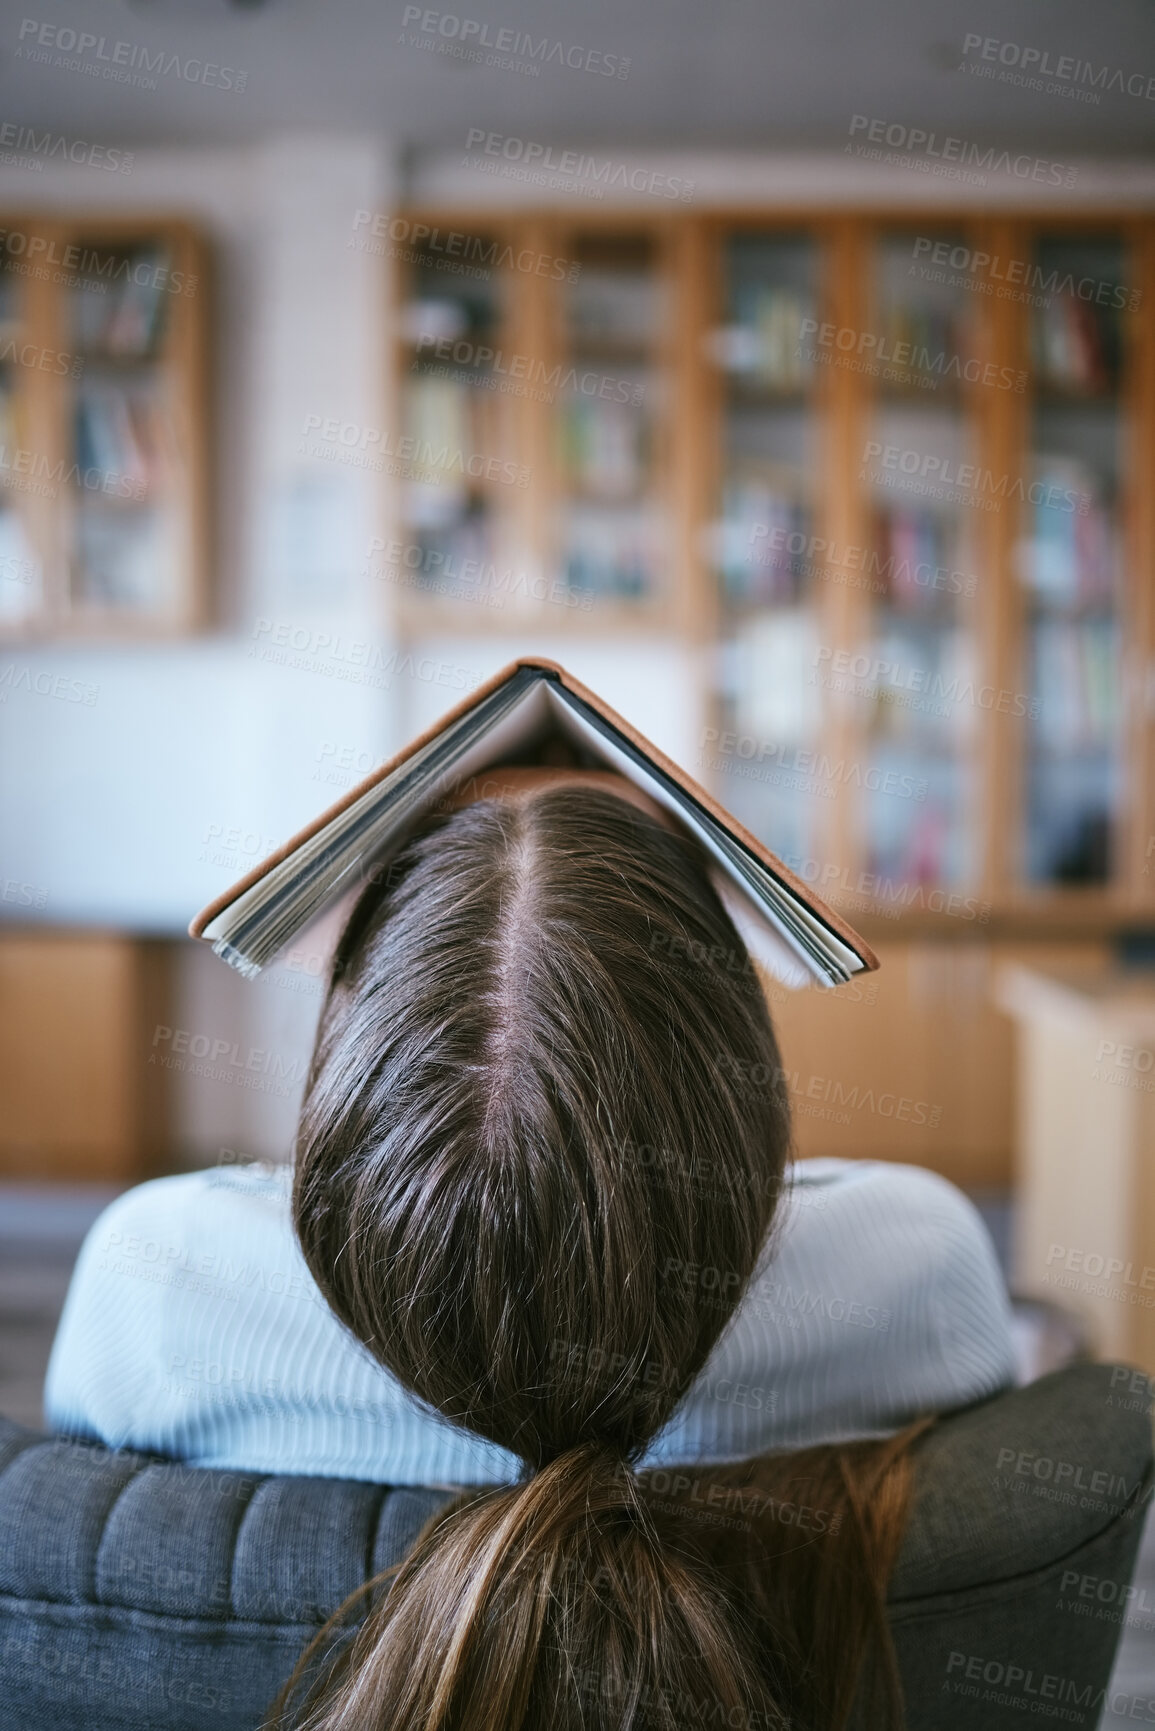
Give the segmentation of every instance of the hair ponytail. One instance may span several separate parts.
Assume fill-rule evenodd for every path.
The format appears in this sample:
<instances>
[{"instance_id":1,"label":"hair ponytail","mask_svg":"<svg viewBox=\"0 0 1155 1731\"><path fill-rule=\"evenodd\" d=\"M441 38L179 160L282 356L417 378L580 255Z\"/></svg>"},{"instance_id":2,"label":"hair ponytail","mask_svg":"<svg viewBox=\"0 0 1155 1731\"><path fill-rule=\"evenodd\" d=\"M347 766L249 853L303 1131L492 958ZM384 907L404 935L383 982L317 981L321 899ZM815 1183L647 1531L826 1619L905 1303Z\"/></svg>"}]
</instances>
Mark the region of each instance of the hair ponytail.
<instances>
[{"instance_id":1,"label":"hair ponytail","mask_svg":"<svg viewBox=\"0 0 1155 1731\"><path fill-rule=\"evenodd\" d=\"M656 1527L632 1472L610 1451L584 1444L556 1458L522 1485L469 1497L436 1516L394 1576L389 1591L292 1723L303 1731L338 1731L382 1727L395 1731L509 1731L525 1726L587 1731L631 1726L648 1731L683 1731L693 1723L770 1731L786 1723L771 1700L753 1653L735 1628L727 1599L700 1563L673 1550Z\"/></svg>"},{"instance_id":2,"label":"hair ponytail","mask_svg":"<svg viewBox=\"0 0 1155 1731\"><path fill-rule=\"evenodd\" d=\"M700 1725L766 1731L831 1722L792 1709L834 1698L791 1631L776 1645L740 1580L633 1471L703 1366L766 1248L790 1139L781 1065L764 1000L739 938L709 884L700 851L611 793L548 791L469 806L417 842L354 913L325 1006L298 1139L293 1215L303 1252L323 1295L352 1332L423 1402L523 1459L526 1476L510 1487L466 1493L429 1523L413 1551L371 1598L368 1617L309 1689L303 1681L334 1631L323 1629L286 1690L280 1722L318 1731L677 1731ZM861 1655L853 1639L842 1675Z\"/></svg>"}]
</instances>

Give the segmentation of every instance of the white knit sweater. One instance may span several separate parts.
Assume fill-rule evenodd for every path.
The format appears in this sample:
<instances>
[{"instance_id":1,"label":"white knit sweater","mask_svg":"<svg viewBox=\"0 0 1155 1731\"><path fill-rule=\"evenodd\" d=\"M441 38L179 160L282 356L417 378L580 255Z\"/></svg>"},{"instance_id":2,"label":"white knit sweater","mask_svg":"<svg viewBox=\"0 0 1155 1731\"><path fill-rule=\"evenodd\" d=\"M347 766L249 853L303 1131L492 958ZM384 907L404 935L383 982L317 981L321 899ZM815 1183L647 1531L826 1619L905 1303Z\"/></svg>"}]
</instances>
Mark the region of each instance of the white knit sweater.
<instances>
[{"instance_id":1,"label":"white knit sweater","mask_svg":"<svg viewBox=\"0 0 1155 1731\"><path fill-rule=\"evenodd\" d=\"M117 1199L93 1225L79 1256L51 1357L46 1388L46 1417L54 1429L217 1467L417 1484L503 1482L518 1476L513 1456L421 1409L335 1320L305 1267L290 1226L288 1170L233 1167L147 1182ZM941 1411L985 1397L1014 1380L1009 1303L987 1233L973 1206L949 1183L918 1168L823 1159L797 1163L771 1250L698 1380L642 1464L652 1467L735 1460L771 1449L887 1433L924 1411ZM669 1277L695 1280L709 1297L714 1271L677 1269Z\"/></svg>"}]
</instances>

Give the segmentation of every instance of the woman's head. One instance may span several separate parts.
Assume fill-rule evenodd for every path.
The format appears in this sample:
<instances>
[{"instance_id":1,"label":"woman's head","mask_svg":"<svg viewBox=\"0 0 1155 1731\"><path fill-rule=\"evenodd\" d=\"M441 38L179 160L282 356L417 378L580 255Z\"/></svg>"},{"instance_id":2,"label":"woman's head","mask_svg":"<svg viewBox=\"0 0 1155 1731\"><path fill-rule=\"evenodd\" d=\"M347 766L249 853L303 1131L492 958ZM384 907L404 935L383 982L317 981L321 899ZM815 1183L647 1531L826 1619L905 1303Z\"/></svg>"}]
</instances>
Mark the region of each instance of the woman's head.
<instances>
[{"instance_id":1,"label":"woman's head","mask_svg":"<svg viewBox=\"0 0 1155 1731\"><path fill-rule=\"evenodd\" d=\"M702 1365L764 1245L786 1153L789 1120L780 1089L743 1086L741 1075L778 1076L772 1027L695 848L612 793L558 786L467 806L415 844L387 894L372 893L351 920L321 1030L301 1124L295 1206L297 1228L310 1267L339 1316L416 1395L538 1467L576 1443L600 1442L630 1457L656 1433Z\"/></svg>"},{"instance_id":2,"label":"woman's head","mask_svg":"<svg viewBox=\"0 0 1155 1731\"><path fill-rule=\"evenodd\" d=\"M589 1665L601 1663L607 1641L625 1689L673 1660L653 1646L673 1618L677 1650L693 1649L696 1675L720 1670L713 1686L747 1700L715 1600L662 1554L625 1468L664 1424L703 1364L752 1273L771 1224L789 1140L788 1112L778 1086L755 1089L738 1080L751 1073L780 1077L776 1042L740 942L708 881L697 847L615 793L588 786L529 786L458 810L410 845L385 887L369 892L350 918L335 963L301 1122L293 1212L307 1262L334 1311L407 1388L447 1416L515 1452L539 1475L519 1490L488 1497L430 1540L389 1596L395 1638L374 1650L388 1699L398 1702L413 1683L412 1715L381 1723L459 1723L437 1715L452 1698L470 1724L495 1726L532 1722L516 1716L530 1683L514 1687L507 1715L490 1719L458 1693L482 1688L482 1630L501 1626L509 1639L512 1594L529 1619L513 1674L548 1689L551 1714L576 1640ZM399 1656L402 1624L416 1637L470 1628L473 1659L437 1699ZM596 1565L618 1589L593 1600L581 1584ZM530 1617L522 1578L553 1583Z\"/></svg>"}]
</instances>

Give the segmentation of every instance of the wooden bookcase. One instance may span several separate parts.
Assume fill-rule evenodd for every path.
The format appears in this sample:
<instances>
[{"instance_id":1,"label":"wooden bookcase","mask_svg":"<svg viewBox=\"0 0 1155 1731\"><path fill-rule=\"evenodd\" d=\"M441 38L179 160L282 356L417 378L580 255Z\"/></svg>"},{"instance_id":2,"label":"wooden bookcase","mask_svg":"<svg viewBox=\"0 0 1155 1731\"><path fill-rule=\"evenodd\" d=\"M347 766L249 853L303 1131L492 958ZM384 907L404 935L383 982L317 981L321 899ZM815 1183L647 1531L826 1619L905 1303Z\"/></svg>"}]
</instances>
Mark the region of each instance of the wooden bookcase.
<instances>
[{"instance_id":1,"label":"wooden bookcase","mask_svg":"<svg viewBox=\"0 0 1155 1731\"><path fill-rule=\"evenodd\" d=\"M15 213L0 219L5 235L0 273L0 632L7 637L167 634L193 629L206 618L209 538L207 322L210 287L207 243L188 223L168 218L45 217Z\"/></svg>"},{"instance_id":2,"label":"wooden bookcase","mask_svg":"<svg viewBox=\"0 0 1155 1731\"><path fill-rule=\"evenodd\" d=\"M701 646L707 728L697 770L719 796L872 935L1096 937L1155 919L1155 447L1155 223L1132 214L780 213L744 209L699 215L416 211L434 237L423 263L398 266L402 376L436 372L443 416L402 422L444 466L469 441L517 463L519 483L459 489L467 535L454 529L445 474L425 488L443 527L431 534L415 509L399 508L408 573L397 575L401 628L414 638L441 632L661 633ZM478 405L501 396L500 428ZM469 306L488 296L488 323Z\"/></svg>"},{"instance_id":3,"label":"wooden bookcase","mask_svg":"<svg viewBox=\"0 0 1155 1731\"><path fill-rule=\"evenodd\" d=\"M396 621L409 641L448 636L671 638L691 647L702 685L686 701L706 718L698 762L686 764L877 945L883 973L834 993L770 993L792 1091L798 1152L913 1160L975 1189L1013 1182L1015 1038L991 990L999 965L1106 966L1123 933L1155 927L1155 264L1155 221L1130 214L732 211L682 213L410 211L431 233L423 265L397 264L403 378L423 325L458 334L437 360L460 415L519 369L527 389L506 389L505 446L527 470L526 485L477 493L469 546L431 539L399 502ZM590 476L622 502L631 489L662 502L666 528L651 583L615 582L612 532L599 570L573 533L574 507L589 506ZM582 410L578 428L602 443L593 460L575 463L572 409L585 373L642 383L641 401ZM465 284L482 285L501 311L484 340L453 307Z\"/></svg>"},{"instance_id":4,"label":"wooden bookcase","mask_svg":"<svg viewBox=\"0 0 1155 1731\"><path fill-rule=\"evenodd\" d=\"M615 636L691 624L685 607L692 588L681 527L689 520L679 485L687 445L675 411L683 374L680 249L684 235L671 224L544 217L483 219L450 213L437 217L428 256L399 270L398 398L403 440L394 511L401 555L378 573L396 585L397 615L408 631L553 627ZM480 457L489 473L473 480L460 472Z\"/></svg>"}]
</instances>

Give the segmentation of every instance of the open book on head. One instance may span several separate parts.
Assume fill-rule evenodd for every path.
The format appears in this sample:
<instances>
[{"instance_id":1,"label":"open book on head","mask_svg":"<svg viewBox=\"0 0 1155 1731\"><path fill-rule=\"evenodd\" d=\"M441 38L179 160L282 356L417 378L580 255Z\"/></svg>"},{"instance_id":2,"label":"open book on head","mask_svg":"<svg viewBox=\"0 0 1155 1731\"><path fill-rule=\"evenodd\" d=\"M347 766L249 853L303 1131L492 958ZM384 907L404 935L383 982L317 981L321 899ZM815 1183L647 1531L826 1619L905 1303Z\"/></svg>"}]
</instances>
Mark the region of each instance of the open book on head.
<instances>
[{"instance_id":1,"label":"open book on head","mask_svg":"<svg viewBox=\"0 0 1155 1731\"><path fill-rule=\"evenodd\" d=\"M700 786L591 691L554 662L528 658L512 662L203 910L190 924L191 935L211 942L216 953L247 975L255 975L301 933L380 871L422 821L438 810L450 810L477 779L499 768L565 760L580 768L616 772L646 793L701 843L709 857L709 877L755 963L790 986L836 985L879 964L869 945Z\"/></svg>"}]
</instances>

